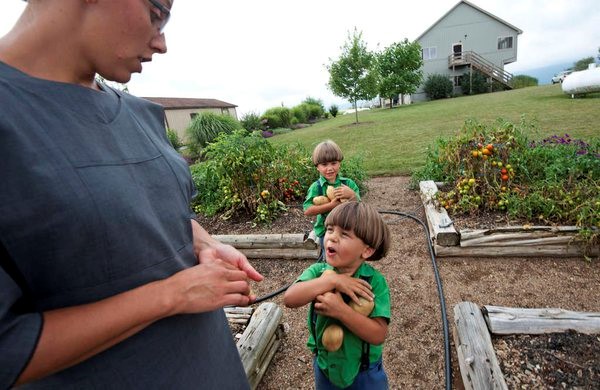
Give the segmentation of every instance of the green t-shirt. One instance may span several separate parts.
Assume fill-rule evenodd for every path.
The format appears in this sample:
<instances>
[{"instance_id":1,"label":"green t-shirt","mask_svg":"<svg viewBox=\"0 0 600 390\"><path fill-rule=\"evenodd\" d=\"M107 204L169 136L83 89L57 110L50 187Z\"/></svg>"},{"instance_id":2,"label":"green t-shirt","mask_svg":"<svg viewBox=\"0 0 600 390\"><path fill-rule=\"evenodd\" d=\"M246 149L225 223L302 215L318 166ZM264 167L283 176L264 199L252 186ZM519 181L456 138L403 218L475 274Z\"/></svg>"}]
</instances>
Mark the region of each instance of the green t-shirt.
<instances>
[{"instance_id":1,"label":"green t-shirt","mask_svg":"<svg viewBox=\"0 0 600 390\"><path fill-rule=\"evenodd\" d=\"M322 176L309 187L306 198L303 204L304 211L313 205L313 199L317 196L326 196L326 191L329 186L336 188L343 184L351 188L355 192L357 201L360 201L359 189L356 183L351 179L343 177L338 175L334 183L330 183ZM322 237L325 233L325 228L324 223L328 213L317 215L314 225L314 230L317 237Z\"/></svg>"},{"instance_id":2,"label":"green t-shirt","mask_svg":"<svg viewBox=\"0 0 600 390\"><path fill-rule=\"evenodd\" d=\"M360 368L363 341L347 329L338 321L332 318L320 315L316 315L316 325L317 343L313 337L311 311L309 310L308 318L309 334L307 345L313 352L317 352L317 361L318 365L331 382L337 386L342 388L350 386L359 372ZM369 317L383 317L389 323L391 310L389 289L384 276L377 270L367 263L363 263L352 277L370 277L370 282L374 296L375 307ZM325 349L321 341L322 334L327 326L332 323L336 323L344 329L344 337L342 346L336 352L330 352ZM305 270L296 282L306 281L320 277L324 270L334 269L326 263L315 263ZM383 350L383 344L379 345L370 344L369 363L375 363L381 358Z\"/></svg>"}]
</instances>

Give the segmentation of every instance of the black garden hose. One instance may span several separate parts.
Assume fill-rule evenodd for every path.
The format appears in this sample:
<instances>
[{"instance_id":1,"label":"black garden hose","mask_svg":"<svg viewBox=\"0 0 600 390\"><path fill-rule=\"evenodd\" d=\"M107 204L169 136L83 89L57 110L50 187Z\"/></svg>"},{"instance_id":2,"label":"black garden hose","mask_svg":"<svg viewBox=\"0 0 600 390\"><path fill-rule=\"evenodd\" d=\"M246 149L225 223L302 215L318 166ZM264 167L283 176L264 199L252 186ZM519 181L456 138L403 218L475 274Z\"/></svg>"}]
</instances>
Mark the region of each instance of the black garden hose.
<instances>
[{"instance_id":1,"label":"black garden hose","mask_svg":"<svg viewBox=\"0 0 600 390\"><path fill-rule=\"evenodd\" d=\"M440 301L444 340L445 372L445 388L448 390L452 390L452 372L450 346L449 330L446 310L445 299L441 281L438 270L435 256L427 224L413 214L396 211L380 210L379 213L384 214L390 214L399 215L411 219L420 224L423 228L425 233L437 287L438 296ZM267 300L287 290L293 283L293 282L277 290L256 299L253 303L254 304Z\"/></svg>"},{"instance_id":2,"label":"black garden hose","mask_svg":"<svg viewBox=\"0 0 600 390\"><path fill-rule=\"evenodd\" d=\"M396 211L378 211L382 214L391 214L403 216L411 219L420 224L423 228L425 233L432 264L432 266L436 282L438 294L440 302L444 339L445 372L445 388L448 390L452 390L452 372L449 330L446 311L445 298L443 291L442 284L439 274L428 227L423 221L414 215Z\"/></svg>"}]
</instances>

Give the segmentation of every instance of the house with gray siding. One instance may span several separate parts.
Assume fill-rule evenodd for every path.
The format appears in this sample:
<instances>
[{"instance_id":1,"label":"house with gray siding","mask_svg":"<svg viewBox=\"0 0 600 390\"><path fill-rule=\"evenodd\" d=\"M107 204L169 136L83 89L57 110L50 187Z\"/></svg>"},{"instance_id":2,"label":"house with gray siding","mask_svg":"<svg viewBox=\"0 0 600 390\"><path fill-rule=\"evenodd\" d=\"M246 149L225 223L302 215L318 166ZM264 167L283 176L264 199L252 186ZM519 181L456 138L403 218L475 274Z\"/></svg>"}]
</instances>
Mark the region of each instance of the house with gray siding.
<instances>
[{"instance_id":1,"label":"house with gray siding","mask_svg":"<svg viewBox=\"0 0 600 390\"><path fill-rule=\"evenodd\" d=\"M468 1L459 2L416 39L422 48L424 82L430 74L438 74L447 75L455 87L454 93L461 94L460 79L463 75L478 71L484 74L488 79L502 84L508 89L512 88L512 74L504 70L504 66L517 60L518 35L522 33L520 29ZM422 101L427 99L422 86L412 96L412 101Z\"/></svg>"}]
</instances>

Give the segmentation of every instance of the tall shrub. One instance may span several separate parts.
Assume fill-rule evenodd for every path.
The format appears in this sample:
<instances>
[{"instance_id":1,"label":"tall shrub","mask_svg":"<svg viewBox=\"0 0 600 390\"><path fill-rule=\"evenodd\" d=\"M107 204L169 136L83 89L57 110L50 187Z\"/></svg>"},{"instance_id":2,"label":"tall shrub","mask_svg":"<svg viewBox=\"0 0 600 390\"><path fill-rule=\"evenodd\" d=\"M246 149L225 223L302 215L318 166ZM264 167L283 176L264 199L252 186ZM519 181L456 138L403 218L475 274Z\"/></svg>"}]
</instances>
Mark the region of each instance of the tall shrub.
<instances>
[{"instance_id":1,"label":"tall shrub","mask_svg":"<svg viewBox=\"0 0 600 390\"><path fill-rule=\"evenodd\" d=\"M230 116L226 115L220 115L210 112L203 112L195 116L187 130L189 145L193 153L197 155L201 154L202 149L212 142L221 134L228 134L243 127L241 125L237 120Z\"/></svg>"},{"instance_id":2,"label":"tall shrub","mask_svg":"<svg viewBox=\"0 0 600 390\"><path fill-rule=\"evenodd\" d=\"M538 84L538 79L531 76L525 75L516 75L518 76L514 76L512 80L513 88L517 89L519 88L523 88L533 86L537 86Z\"/></svg>"},{"instance_id":3,"label":"tall shrub","mask_svg":"<svg viewBox=\"0 0 600 390\"><path fill-rule=\"evenodd\" d=\"M271 128L289 128L291 124L292 113L290 109L286 107L275 107L268 109L262 117L262 119L266 119L267 125Z\"/></svg>"},{"instance_id":4,"label":"tall shrub","mask_svg":"<svg viewBox=\"0 0 600 390\"><path fill-rule=\"evenodd\" d=\"M259 114L255 112L250 112L243 115L240 121L240 123L245 130L251 131L258 130L262 128L261 118Z\"/></svg>"},{"instance_id":5,"label":"tall shrub","mask_svg":"<svg viewBox=\"0 0 600 390\"><path fill-rule=\"evenodd\" d=\"M329 113L335 118L337 115L339 111L338 105L332 104L329 109Z\"/></svg>"},{"instance_id":6,"label":"tall shrub","mask_svg":"<svg viewBox=\"0 0 600 390\"><path fill-rule=\"evenodd\" d=\"M464 73L461 79L460 84L462 91L463 95L472 95L490 92L490 86L485 75L477 71L473 71L471 75L469 72Z\"/></svg>"},{"instance_id":7,"label":"tall shrub","mask_svg":"<svg viewBox=\"0 0 600 390\"><path fill-rule=\"evenodd\" d=\"M453 90L453 84L451 80L446 75L436 74L432 74L427 77L424 86L424 90L428 97L432 100L447 98L452 96Z\"/></svg>"}]
</instances>

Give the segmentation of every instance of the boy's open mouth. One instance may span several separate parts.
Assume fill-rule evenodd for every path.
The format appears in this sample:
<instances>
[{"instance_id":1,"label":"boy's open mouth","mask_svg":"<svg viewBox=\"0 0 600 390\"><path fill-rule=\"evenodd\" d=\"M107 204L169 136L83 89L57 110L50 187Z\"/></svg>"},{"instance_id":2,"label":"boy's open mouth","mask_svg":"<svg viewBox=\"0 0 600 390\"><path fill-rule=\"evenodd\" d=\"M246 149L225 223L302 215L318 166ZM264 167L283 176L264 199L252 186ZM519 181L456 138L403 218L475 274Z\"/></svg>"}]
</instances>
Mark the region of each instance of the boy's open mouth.
<instances>
[{"instance_id":1,"label":"boy's open mouth","mask_svg":"<svg viewBox=\"0 0 600 390\"><path fill-rule=\"evenodd\" d=\"M334 248L330 247L326 247L326 251L327 255L331 255L329 256L335 255L336 251Z\"/></svg>"}]
</instances>

